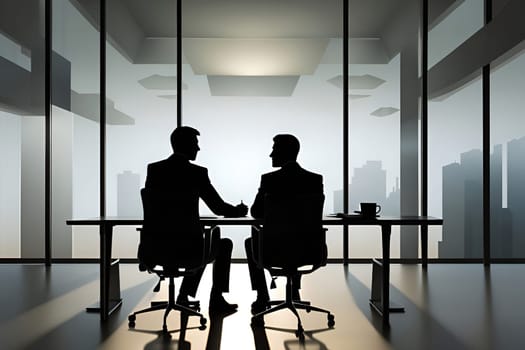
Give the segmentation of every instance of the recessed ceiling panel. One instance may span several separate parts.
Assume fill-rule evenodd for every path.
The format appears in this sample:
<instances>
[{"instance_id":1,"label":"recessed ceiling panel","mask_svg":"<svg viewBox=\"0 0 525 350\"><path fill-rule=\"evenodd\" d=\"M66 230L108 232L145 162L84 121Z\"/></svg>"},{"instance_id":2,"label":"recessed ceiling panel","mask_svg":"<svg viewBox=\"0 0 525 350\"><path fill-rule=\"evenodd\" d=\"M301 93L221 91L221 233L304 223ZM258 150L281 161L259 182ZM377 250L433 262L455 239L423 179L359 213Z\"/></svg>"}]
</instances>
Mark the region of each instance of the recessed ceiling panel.
<instances>
[{"instance_id":1,"label":"recessed ceiling panel","mask_svg":"<svg viewBox=\"0 0 525 350\"><path fill-rule=\"evenodd\" d=\"M385 82L384 80L372 75L366 74L361 76L353 75L349 76L349 89L355 89L372 90L376 88ZM343 83L343 79L342 75L339 75L327 80L331 84L337 87L342 89Z\"/></svg>"},{"instance_id":2,"label":"recessed ceiling panel","mask_svg":"<svg viewBox=\"0 0 525 350\"><path fill-rule=\"evenodd\" d=\"M284 97L292 95L300 76L207 76L211 94L213 96L282 96Z\"/></svg>"},{"instance_id":3,"label":"recessed ceiling panel","mask_svg":"<svg viewBox=\"0 0 525 350\"><path fill-rule=\"evenodd\" d=\"M399 109L398 108L390 107L381 107L370 113L370 115L378 117L383 117L391 115L399 111Z\"/></svg>"},{"instance_id":4,"label":"recessed ceiling panel","mask_svg":"<svg viewBox=\"0 0 525 350\"><path fill-rule=\"evenodd\" d=\"M183 43L184 53L195 74L227 76L287 76L307 74L313 74L321 59L328 43L328 39L237 39L203 38L201 39L185 39Z\"/></svg>"},{"instance_id":5,"label":"recessed ceiling panel","mask_svg":"<svg viewBox=\"0 0 525 350\"><path fill-rule=\"evenodd\" d=\"M138 81L143 87L149 90L177 90L177 76L166 76L155 74L150 76L149 76ZM182 81L182 88L183 90L187 89L187 85Z\"/></svg>"},{"instance_id":6,"label":"recessed ceiling panel","mask_svg":"<svg viewBox=\"0 0 525 350\"><path fill-rule=\"evenodd\" d=\"M359 100L362 99L370 97L371 95L352 94L349 95L351 101Z\"/></svg>"},{"instance_id":7,"label":"recessed ceiling panel","mask_svg":"<svg viewBox=\"0 0 525 350\"><path fill-rule=\"evenodd\" d=\"M169 95L158 95L159 98L167 99L169 100L173 100L177 98L177 95L175 94L171 94Z\"/></svg>"},{"instance_id":8,"label":"recessed ceiling panel","mask_svg":"<svg viewBox=\"0 0 525 350\"><path fill-rule=\"evenodd\" d=\"M349 80L350 89L365 89L370 90L375 89L385 82L385 80L369 74L363 75L350 75Z\"/></svg>"}]
</instances>

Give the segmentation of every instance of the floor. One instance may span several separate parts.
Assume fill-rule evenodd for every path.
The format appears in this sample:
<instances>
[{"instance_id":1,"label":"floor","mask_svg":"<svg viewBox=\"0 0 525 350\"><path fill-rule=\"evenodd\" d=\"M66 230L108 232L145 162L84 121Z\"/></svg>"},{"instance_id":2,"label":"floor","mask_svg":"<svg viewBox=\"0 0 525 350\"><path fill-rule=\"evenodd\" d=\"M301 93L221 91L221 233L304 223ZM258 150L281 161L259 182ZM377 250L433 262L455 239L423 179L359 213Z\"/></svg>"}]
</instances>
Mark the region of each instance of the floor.
<instances>
[{"instance_id":1,"label":"floor","mask_svg":"<svg viewBox=\"0 0 525 350\"><path fill-rule=\"evenodd\" d=\"M305 329L305 340L302 344L294 335L295 321L291 313L283 310L266 318L265 327L252 329L250 325L250 304L255 294L250 289L246 264L232 265L231 292L226 295L227 300L240 304L238 312L223 318L217 317L208 320L208 327L204 330L198 330L199 318L190 318L186 327L182 328L178 312L169 316L170 337L161 334L162 314L158 312L138 316L135 329L128 329L127 315L134 310L146 307L151 300L167 298L166 284L158 294L151 291L158 280L154 276L139 272L135 264L120 264L120 277L123 305L106 323L100 323L98 314L85 313L84 308L98 300L98 264L56 264L49 268L39 265L0 264L0 349L213 349L217 350L254 349L317 350L378 349L525 349L525 337L521 334L525 320L525 264L494 265L487 269L477 264L431 264L426 272L418 265L393 265L391 271L391 300L405 306L405 313L391 314L390 327L383 327L380 319L369 306L372 267L368 264L330 265L303 279L302 297L318 306L330 309L335 315L336 326L332 329L327 328L325 315L313 313L301 314ZM207 268L198 296L206 317L211 268ZM273 297L282 297L285 280L278 280L277 288L271 291Z\"/></svg>"}]
</instances>

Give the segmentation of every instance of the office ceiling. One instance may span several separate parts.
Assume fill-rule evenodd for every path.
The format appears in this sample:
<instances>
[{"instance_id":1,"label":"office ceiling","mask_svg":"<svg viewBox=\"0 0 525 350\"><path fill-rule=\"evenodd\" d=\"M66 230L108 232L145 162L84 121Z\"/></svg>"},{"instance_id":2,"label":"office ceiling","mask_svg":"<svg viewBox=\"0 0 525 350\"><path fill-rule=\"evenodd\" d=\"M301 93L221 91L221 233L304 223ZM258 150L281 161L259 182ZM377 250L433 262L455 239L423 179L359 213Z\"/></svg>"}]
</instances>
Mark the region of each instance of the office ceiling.
<instances>
[{"instance_id":1,"label":"office ceiling","mask_svg":"<svg viewBox=\"0 0 525 350\"><path fill-rule=\"evenodd\" d=\"M343 0L187 0L182 2L183 10L183 62L189 64L196 75L213 76L210 91L216 95L230 94L232 82L238 80L227 78L243 76L290 77L312 74L320 63L331 64L341 64L342 41L337 39L343 37ZM134 64L176 64L177 0L112 0L107 2L107 21L108 39L121 54ZM399 39L392 36L403 36L402 32L392 35L392 27L403 21L403 16L418 5L419 0L349 0L350 59L352 63L387 64L399 51ZM92 22L97 22L98 10L92 0L69 0ZM431 6L432 18L464 0L434 0ZM224 91L219 91L222 82L227 82Z\"/></svg>"},{"instance_id":2,"label":"office ceiling","mask_svg":"<svg viewBox=\"0 0 525 350\"><path fill-rule=\"evenodd\" d=\"M316 39L341 38L343 34L342 0L188 0L183 2L183 36L185 43L197 39L207 39L220 38L232 40L237 39ZM118 50L133 63L146 64L175 64L177 0L113 0L107 2L107 26L109 39ZM350 0L349 5L349 28L351 40L351 46L358 45L358 52L371 63L386 63L395 53L390 46L383 43L390 25L408 6L415 4L419 0ZM92 22L98 22L98 9L91 0L69 0ZM454 2L454 0L442 0L438 2Z\"/></svg>"},{"instance_id":3,"label":"office ceiling","mask_svg":"<svg viewBox=\"0 0 525 350\"><path fill-rule=\"evenodd\" d=\"M251 38L330 37L342 37L342 0L225 0L192 0L183 2L183 37ZM350 36L355 37L380 37L390 18L410 0L351 0L349 18ZM146 37L176 37L176 0L158 0L154 1L134 0L119 0L126 6L143 31Z\"/></svg>"}]
</instances>

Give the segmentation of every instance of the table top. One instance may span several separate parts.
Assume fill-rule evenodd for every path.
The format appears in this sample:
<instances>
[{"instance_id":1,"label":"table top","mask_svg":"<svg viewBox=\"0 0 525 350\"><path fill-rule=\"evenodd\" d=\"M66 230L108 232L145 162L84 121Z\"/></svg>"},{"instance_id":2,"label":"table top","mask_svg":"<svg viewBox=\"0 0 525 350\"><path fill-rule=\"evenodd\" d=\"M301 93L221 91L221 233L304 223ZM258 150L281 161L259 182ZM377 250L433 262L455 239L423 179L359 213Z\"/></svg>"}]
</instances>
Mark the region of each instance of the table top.
<instances>
[{"instance_id":1,"label":"table top","mask_svg":"<svg viewBox=\"0 0 525 350\"><path fill-rule=\"evenodd\" d=\"M369 226L378 225L442 225L443 220L439 218L428 216L381 216L374 218L366 218L357 214L347 214L343 217L334 215L323 216L322 225L365 225ZM99 217L72 219L66 221L66 225L99 225L103 224L112 225L142 225L143 219L139 217L100 216ZM263 220L250 217L245 217L233 218L217 216L201 216L200 222L204 225L261 225Z\"/></svg>"}]
</instances>

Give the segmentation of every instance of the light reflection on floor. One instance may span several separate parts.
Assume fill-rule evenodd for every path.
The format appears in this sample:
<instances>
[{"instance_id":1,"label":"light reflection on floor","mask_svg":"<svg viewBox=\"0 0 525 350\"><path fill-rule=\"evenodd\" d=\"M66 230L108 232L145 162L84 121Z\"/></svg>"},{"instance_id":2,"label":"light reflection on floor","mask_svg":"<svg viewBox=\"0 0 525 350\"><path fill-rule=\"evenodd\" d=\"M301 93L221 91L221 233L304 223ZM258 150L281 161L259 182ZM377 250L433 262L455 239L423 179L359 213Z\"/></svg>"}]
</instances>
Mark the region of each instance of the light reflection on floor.
<instances>
[{"instance_id":1,"label":"light reflection on floor","mask_svg":"<svg viewBox=\"0 0 525 350\"><path fill-rule=\"evenodd\" d=\"M449 264L430 265L426 273L417 265L393 265L391 272L391 299L407 308L405 313L391 315L390 328L383 327L380 319L369 307L371 268L369 264L343 265L329 265L303 279L302 297L317 306L331 310L337 323L332 330L327 327L326 314L300 312L306 334L304 343L299 342L295 335L296 320L289 310L283 310L265 317L265 327L252 329L250 325L250 305L256 295L250 289L247 267L243 264L232 264L231 292L226 295L227 300L240 304L238 312L224 317L210 317L208 310L208 295L211 283L211 268L207 269L197 296L208 322L206 330L198 330L199 318L192 317L184 328L179 312L173 312L169 318L170 337L164 337L160 331L163 313L159 311L137 316L135 329L129 329L127 319L128 313L148 306L151 301L167 298L166 283L160 293L152 293L157 277L138 271L136 265L121 264L120 269L123 306L105 323L100 323L98 315L86 313L83 308L98 298L98 266L63 264L46 269L42 266L0 265L0 274L3 284L0 294L0 349L159 349L256 350L283 349L287 350L406 349L525 349L525 341L521 335L521 327L525 322L525 300L521 297L525 286L525 265L494 265L488 269L476 264L455 265ZM285 280L280 278L277 289L271 291L272 298L283 298Z\"/></svg>"}]
</instances>

